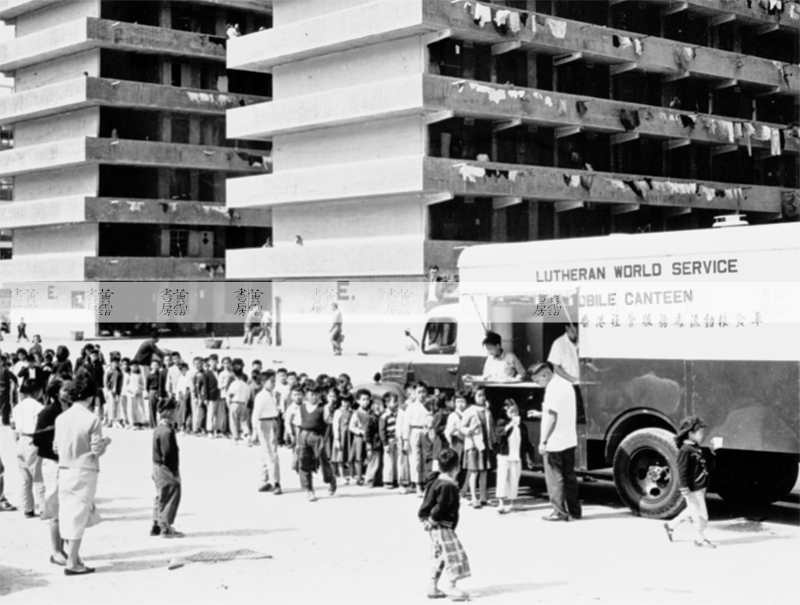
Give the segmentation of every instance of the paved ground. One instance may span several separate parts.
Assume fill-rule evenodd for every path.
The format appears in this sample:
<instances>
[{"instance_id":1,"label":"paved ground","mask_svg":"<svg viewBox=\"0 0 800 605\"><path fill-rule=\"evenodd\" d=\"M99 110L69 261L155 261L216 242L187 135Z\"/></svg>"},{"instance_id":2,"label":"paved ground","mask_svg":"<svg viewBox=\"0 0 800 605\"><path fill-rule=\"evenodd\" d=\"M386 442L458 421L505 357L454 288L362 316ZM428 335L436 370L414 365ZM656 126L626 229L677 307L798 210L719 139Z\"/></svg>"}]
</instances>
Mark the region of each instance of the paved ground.
<instances>
[{"instance_id":1,"label":"paved ground","mask_svg":"<svg viewBox=\"0 0 800 605\"><path fill-rule=\"evenodd\" d=\"M89 577L69 578L48 562L48 535L45 521L24 519L21 513L0 513L0 593L6 603L83 602L143 603L251 602L294 603L424 603L427 573L428 539L416 521L418 498L380 490L344 486L336 496L308 504L288 468L289 453L281 451L286 494L278 496L256 492L259 451L222 440L180 437L185 494L176 525L188 535L181 541L149 537L153 486L149 476L150 432L108 430L112 443L103 461L98 496L103 523L87 531L82 555L98 572ZM463 510L460 534L471 559L473 577L461 583L479 601L489 603L754 603L788 603L796 594L796 564L800 557L800 531L797 505L775 506L757 513L768 520L752 523L717 500L710 502L713 522L707 535L721 546L715 552L694 548L688 527L679 531L675 545L668 542L659 523L634 517L618 504L613 488L602 484L581 485L586 519L568 524L548 524L538 519L547 509L546 500L526 497L523 511L501 518L492 508ZM273 556L269 559L190 564L169 572L168 561L206 551L227 551L246 549ZM8 428L0 430L3 460L9 461L12 447ZM10 500L17 502L16 468L7 473ZM534 480L531 494L543 491L542 481Z\"/></svg>"},{"instance_id":2,"label":"paved ground","mask_svg":"<svg viewBox=\"0 0 800 605\"><path fill-rule=\"evenodd\" d=\"M47 523L24 519L21 513L0 513L0 593L6 603L206 603L425 603L429 540L416 521L418 498L380 490L344 486L333 499L323 495L317 503L308 503L288 467L289 451L281 450L285 494L279 497L256 492L259 450L234 445L228 440L180 437L184 498L176 525L188 535L181 541L149 537L153 486L150 476L151 433L109 429L112 444L103 460L98 496L103 523L87 531L82 555L99 571L89 577L69 578L48 562ZM525 492L522 511L501 518L493 509L464 509L459 533L470 556L474 576L461 584L478 601L488 603L683 603L789 603L797 596L796 565L800 557L799 501L754 511L735 509L712 497L709 503L713 523L707 535L721 546L713 552L694 548L689 528L680 528L675 545L668 542L659 523L634 517L620 505L612 486L603 483L581 484L586 519L568 524L547 524L539 519L547 509L542 481L536 478ZM290 353L243 348L235 344L223 353L253 359L315 373L348 371L356 382L369 380L384 358ZM268 559L189 564L169 572L168 561L207 551L233 551L241 548L272 556ZM11 431L1 428L0 450L7 467L7 492L12 502L18 503L18 475L13 463ZM187 357L204 351L201 340L164 340L164 347L178 349ZM132 354L139 341L106 341L102 350Z\"/></svg>"}]
</instances>

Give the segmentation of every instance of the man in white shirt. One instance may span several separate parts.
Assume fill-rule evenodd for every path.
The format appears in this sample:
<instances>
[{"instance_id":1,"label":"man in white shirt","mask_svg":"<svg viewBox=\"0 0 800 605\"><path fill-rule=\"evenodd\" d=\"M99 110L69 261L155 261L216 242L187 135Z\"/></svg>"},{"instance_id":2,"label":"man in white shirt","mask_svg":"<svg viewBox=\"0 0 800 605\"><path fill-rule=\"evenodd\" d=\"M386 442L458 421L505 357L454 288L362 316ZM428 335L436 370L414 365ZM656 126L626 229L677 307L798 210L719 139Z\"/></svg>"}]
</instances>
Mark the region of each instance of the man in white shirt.
<instances>
[{"instance_id":1,"label":"man in white shirt","mask_svg":"<svg viewBox=\"0 0 800 605\"><path fill-rule=\"evenodd\" d=\"M554 371L557 375L572 383L577 383L580 379L580 369L578 351L578 327L570 323L566 325L565 333L553 343L548 360L553 365Z\"/></svg>"},{"instance_id":2,"label":"man in white shirt","mask_svg":"<svg viewBox=\"0 0 800 605\"><path fill-rule=\"evenodd\" d=\"M43 510L44 494L44 485L41 470L41 459L38 455L38 449L33 443L33 435L36 429L38 415L44 406L37 400L41 393L37 380L33 378L27 378L20 388L20 393L22 400L12 411L12 423L17 440L16 449L18 465L22 479L22 502L25 517L30 518L35 516L34 502L39 504L40 510Z\"/></svg>"},{"instance_id":3,"label":"man in white shirt","mask_svg":"<svg viewBox=\"0 0 800 605\"><path fill-rule=\"evenodd\" d=\"M276 496L281 494L279 461L278 456L278 442L280 431L280 411L274 395L275 385L275 373L271 370L267 370L260 375L263 386L255 398L252 420L253 425L258 434L262 455L261 485L257 491L262 492L272 491ZM270 482L270 478L274 483L274 487Z\"/></svg>"},{"instance_id":4,"label":"man in white shirt","mask_svg":"<svg viewBox=\"0 0 800 605\"><path fill-rule=\"evenodd\" d=\"M565 521L582 518L582 511L578 496L578 485L575 470L575 454L578 442L576 429L577 407L575 392L572 384L554 372L553 365L549 362L542 362L532 367L530 373L533 381L545 388L539 450L544 459L545 477L549 498L554 510L551 514L542 518L548 521ZM535 411L529 411L529 417L536 415Z\"/></svg>"}]
</instances>

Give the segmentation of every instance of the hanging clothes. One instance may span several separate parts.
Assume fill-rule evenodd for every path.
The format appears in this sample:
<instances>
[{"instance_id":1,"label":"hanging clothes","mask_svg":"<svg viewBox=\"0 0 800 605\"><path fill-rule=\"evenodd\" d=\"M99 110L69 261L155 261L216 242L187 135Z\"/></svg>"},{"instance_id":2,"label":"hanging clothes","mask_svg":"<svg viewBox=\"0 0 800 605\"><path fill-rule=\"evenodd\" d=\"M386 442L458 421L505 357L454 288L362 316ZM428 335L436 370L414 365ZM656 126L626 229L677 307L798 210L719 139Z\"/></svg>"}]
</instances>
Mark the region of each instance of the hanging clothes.
<instances>
[{"instance_id":1,"label":"hanging clothes","mask_svg":"<svg viewBox=\"0 0 800 605\"><path fill-rule=\"evenodd\" d=\"M488 23L492 21L491 7L476 2L473 17L474 22L482 27Z\"/></svg>"},{"instance_id":2,"label":"hanging clothes","mask_svg":"<svg viewBox=\"0 0 800 605\"><path fill-rule=\"evenodd\" d=\"M638 111L632 110L621 109L619 113L619 119L626 131L630 131L634 130L640 125L640 121Z\"/></svg>"},{"instance_id":3,"label":"hanging clothes","mask_svg":"<svg viewBox=\"0 0 800 605\"><path fill-rule=\"evenodd\" d=\"M511 12L509 16L509 28L513 34L519 33L521 29L520 13L516 12Z\"/></svg>"},{"instance_id":4,"label":"hanging clothes","mask_svg":"<svg viewBox=\"0 0 800 605\"><path fill-rule=\"evenodd\" d=\"M780 133L779 129L775 128L770 128L770 148L772 156L777 156L781 155L781 148Z\"/></svg>"},{"instance_id":5,"label":"hanging clothes","mask_svg":"<svg viewBox=\"0 0 800 605\"><path fill-rule=\"evenodd\" d=\"M559 20L547 18L546 23L552 35L556 38L563 39L566 34L567 25L566 21Z\"/></svg>"}]
</instances>

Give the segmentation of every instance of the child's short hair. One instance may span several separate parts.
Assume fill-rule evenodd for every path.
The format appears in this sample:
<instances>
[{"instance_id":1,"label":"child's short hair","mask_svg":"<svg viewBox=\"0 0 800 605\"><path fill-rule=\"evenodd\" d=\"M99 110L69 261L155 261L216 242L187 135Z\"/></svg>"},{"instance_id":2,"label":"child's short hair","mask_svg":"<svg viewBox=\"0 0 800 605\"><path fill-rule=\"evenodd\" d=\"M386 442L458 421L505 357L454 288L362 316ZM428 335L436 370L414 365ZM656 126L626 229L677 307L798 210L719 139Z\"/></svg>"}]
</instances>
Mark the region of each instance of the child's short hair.
<instances>
[{"instance_id":1,"label":"child's short hair","mask_svg":"<svg viewBox=\"0 0 800 605\"><path fill-rule=\"evenodd\" d=\"M458 454L453 450L448 448L443 450L438 454L437 459L440 470L445 473L449 472L458 467L459 461Z\"/></svg>"},{"instance_id":2,"label":"child's short hair","mask_svg":"<svg viewBox=\"0 0 800 605\"><path fill-rule=\"evenodd\" d=\"M276 376L276 372L270 369L268 369L260 373L261 378L265 381L269 380L275 377Z\"/></svg>"},{"instance_id":3,"label":"child's short hair","mask_svg":"<svg viewBox=\"0 0 800 605\"><path fill-rule=\"evenodd\" d=\"M226 356L222 358L221 362L224 363L227 361L230 362L232 361L231 358L232 357Z\"/></svg>"},{"instance_id":4,"label":"child's short hair","mask_svg":"<svg viewBox=\"0 0 800 605\"><path fill-rule=\"evenodd\" d=\"M251 367L256 366L263 366L262 360L256 359L251 362Z\"/></svg>"},{"instance_id":5,"label":"child's short hair","mask_svg":"<svg viewBox=\"0 0 800 605\"><path fill-rule=\"evenodd\" d=\"M355 393L355 398L357 402L361 397L365 395L371 399L372 395L370 391L366 389L362 388Z\"/></svg>"},{"instance_id":6,"label":"child's short hair","mask_svg":"<svg viewBox=\"0 0 800 605\"><path fill-rule=\"evenodd\" d=\"M165 415L171 413L176 407L176 402L171 398L164 397L159 400L158 407L158 411L159 415Z\"/></svg>"},{"instance_id":7,"label":"child's short hair","mask_svg":"<svg viewBox=\"0 0 800 605\"><path fill-rule=\"evenodd\" d=\"M199 362L198 361L202 362L205 360L200 356L195 356L193 359L193 363Z\"/></svg>"},{"instance_id":8,"label":"child's short hair","mask_svg":"<svg viewBox=\"0 0 800 605\"><path fill-rule=\"evenodd\" d=\"M505 411L506 410L514 410L518 416L519 414L519 408L515 401L511 399L507 399L504 404Z\"/></svg>"},{"instance_id":9,"label":"child's short hair","mask_svg":"<svg viewBox=\"0 0 800 605\"><path fill-rule=\"evenodd\" d=\"M38 380L31 378L27 378L23 383L20 388L20 393L24 395L32 395L38 392L40 388Z\"/></svg>"},{"instance_id":10,"label":"child's short hair","mask_svg":"<svg viewBox=\"0 0 800 605\"><path fill-rule=\"evenodd\" d=\"M398 401L399 399L398 395L396 393L389 391L388 391L383 395L382 399L386 404L392 400Z\"/></svg>"},{"instance_id":11,"label":"child's short hair","mask_svg":"<svg viewBox=\"0 0 800 605\"><path fill-rule=\"evenodd\" d=\"M293 376L296 378L298 377L297 372L293 371L289 371L285 374L287 374L287 378Z\"/></svg>"},{"instance_id":12,"label":"child's short hair","mask_svg":"<svg viewBox=\"0 0 800 605\"><path fill-rule=\"evenodd\" d=\"M180 370L189 370L189 367L187 363L185 362L181 362L178 367L179 367Z\"/></svg>"},{"instance_id":13,"label":"child's short hair","mask_svg":"<svg viewBox=\"0 0 800 605\"><path fill-rule=\"evenodd\" d=\"M454 401L458 399L462 399L468 403L469 403L469 395L468 391L462 389L455 392L453 399Z\"/></svg>"},{"instance_id":14,"label":"child's short hair","mask_svg":"<svg viewBox=\"0 0 800 605\"><path fill-rule=\"evenodd\" d=\"M210 360L219 361L219 358L217 354L215 353L211 353L213 354L209 354L208 359Z\"/></svg>"},{"instance_id":15,"label":"child's short hair","mask_svg":"<svg viewBox=\"0 0 800 605\"><path fill-rule=\"evenodd\" d=\"M276 371L276 374L285 373L287 373L287 369L283 367L279 367Z\"/></svg>"},{"instance_id":16,"label":"child's short hair","mask_svg":"<svg viewBox=\"0 0 800 605\"><path fill-rule=\"evenodd\" d=\"M290 393L297 392L303 393L304 389L303 385L297 383L290 389Z\"/></svg>"},{"instance_id":17,"label":"child's short hair","mask_svg":"<svg viewBox=\"0 0 800 605\"><path fill-rule=\"evenodd\" d=\"M123 357L121 360L122 363L126 363L130 364L131 363L131 359L128 357Z\"/></svg>"}]
</instances>

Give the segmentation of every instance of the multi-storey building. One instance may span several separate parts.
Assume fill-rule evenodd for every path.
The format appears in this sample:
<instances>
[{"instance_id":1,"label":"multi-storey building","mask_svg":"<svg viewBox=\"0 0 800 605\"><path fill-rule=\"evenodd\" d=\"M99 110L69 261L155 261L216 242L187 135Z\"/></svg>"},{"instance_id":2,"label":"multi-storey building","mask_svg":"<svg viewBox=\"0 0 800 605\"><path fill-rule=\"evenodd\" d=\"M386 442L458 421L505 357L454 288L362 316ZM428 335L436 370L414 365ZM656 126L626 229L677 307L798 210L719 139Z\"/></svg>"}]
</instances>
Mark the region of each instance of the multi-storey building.
<instances>
[{"instance_id":1,"label":"multi-storey building","mask_svg":"<svg viewBox=\"0 0 800 605\"><path fill-rule=\"evenodd\" d=\"M13 259L0 262L0 278L4 283L29 281L88 282L115 280L219 280L225 278L225 250L260 245L270 236L270 214L254 210L228 211L225 207L225 178L231 176L269 172L269 143L226 140L225 109L267 101L271 94L270 75L226 70L227 23L238 23L243 34L271 26L271 5L255 0L130 1L100 0L0 0L0 19L14 26L15 38L0 44L0 71L14 78L14 94L0 99L0 124L14 129L14 148L0 153L0 178L13 181L13 203L0 205L0 227L13 230Z\"/></svg>"},{"instance_id":2,"label":"multi-storey building","mask_svg":"<svg viewBox=\"0 0 800 605\"><path fill-rule=\"evenodd\" d=\"M274 3L273 28L234 40L227 55L229 68L273 74L273 101L228 111L228 135L234 138L273 142L274 173L228 180L227 204L236 210L264 208L272 212L274 247L227 251L229 276L283 280L419 279L431 264L452 274L460 247L476 242L499 242L711 227L715 215L743 212L751 224L797 219L797 186L800 7L793 2L709 0L510 0L491 3L459 0L309 0ZM273 293L289 292L290 284L274 283Z\"/></svg>"}]
</instances>

